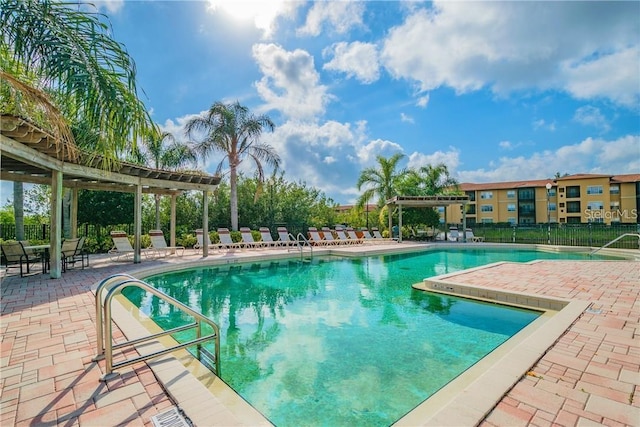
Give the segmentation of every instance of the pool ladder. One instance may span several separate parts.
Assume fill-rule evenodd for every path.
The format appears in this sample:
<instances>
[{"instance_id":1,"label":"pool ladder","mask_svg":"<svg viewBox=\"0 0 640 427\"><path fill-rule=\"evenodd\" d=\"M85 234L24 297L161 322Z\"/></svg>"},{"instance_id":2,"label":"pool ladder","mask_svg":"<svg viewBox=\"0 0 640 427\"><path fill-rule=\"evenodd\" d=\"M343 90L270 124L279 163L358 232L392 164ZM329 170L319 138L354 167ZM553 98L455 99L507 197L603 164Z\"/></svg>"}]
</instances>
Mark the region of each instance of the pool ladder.
<instances>
[{"instance_id":1,"label":"pool ladder","mask_svg":"<svg viewBox=\"0 0 640 427\"><path fill-rule=\"evenodd\" d=\"M590 256L594 254L600 250L605 248L618 241L625 237L637 237L638 239L638 249L640 249L640 234L636 233L625 233L612 240L606 244L590 252L589 255Z\"/></svg>"},{"instance_id":2,"label":"pool ladder","mask_svg":"<svg viewBox=\"0 0 640 427\"><path fill-rule=\"evenodd\" d=\"M98 354L94 357L93 362L105 359L106 367L106 373L100 380L105 382L117 376L115 369L141 362L192 346L197 346L196 357L219 377L220 375L220 335L218 325L214 322L175 299L154 288L147 283L126 274L117 274L108 277L100 282L96 290L95 298L96 308L96 325ZM120 343L114 345L112 331L113 323L111 305L113 298L129 286L137 287L156 296L194 318L194 322L147 336ZM196 328L196 338L192 340L167 348L119 362L113 362L113 351L119 349L143 343L175 333L189 330ZM201 345L208 341L214 341L215 345L214 354ZM207 324L213 332L203 336L202 324ZM102 296L106 290L106 296Z\"/></svg>"},{"instance_id":3,"label":"pool ladder","mask_svg":"<svg viewBox=\"0 0 640 427\"><path fill-rule=\"evenodd\" d=\"M300 253L300 260L303 261L304 257L303 253L305 247L309 247L310 259L313 259L313 246L309 241L302 233L298 233L296 240Z\"/></svg>"}]
</instances>

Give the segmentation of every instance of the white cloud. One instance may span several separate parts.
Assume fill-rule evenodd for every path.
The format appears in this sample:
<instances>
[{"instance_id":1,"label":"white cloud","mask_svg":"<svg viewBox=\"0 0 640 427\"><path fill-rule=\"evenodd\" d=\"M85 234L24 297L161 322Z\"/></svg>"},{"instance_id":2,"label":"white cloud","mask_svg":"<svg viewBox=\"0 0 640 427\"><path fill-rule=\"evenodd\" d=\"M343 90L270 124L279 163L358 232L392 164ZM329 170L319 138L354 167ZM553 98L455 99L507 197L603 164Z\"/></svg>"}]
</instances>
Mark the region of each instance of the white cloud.
<instances>
[{"instance_id":1,"label":"white cloud","mask_svg":"<svg viewBox=\"0 0 640 427\"><path fill-rule=\"evenodd\" d=\"M509 141L503 141L499 142L499 147L504 150L512 150L515 148L513 144Z\"/></svg>"},{"instance_id":2,"label":"white cloud","mask_svg":"<svg viewBox=\"0 0 640 427\"><path fill-rule=\"evenodd\" d=\"M602 139L588 138L576 144L564 146L557 149L534 153L528 156L508 157L503 157L490 169L482 169L462 171L458 172L457 177L460 182L490 182L513 181L528 179L542 179L553 177L558 171L562 174L587 173L618 174L636 173L640 168L640 135L629 135L610 141Z\"/></svg>"},{"instance_id":3,"label":"white cloud","mask_svg":"<svg viewBox=\"0 0 640 427\"><path fill-rule=\"evenodd\" d=\"M263 31L263 38L267 39L277 30L277 20L279 16L290 17L294 17L296 10L303 4L300 2L295 2L283 0L208 0L207 10L212 13L222 12L234 19L244 21L252 21L256 28Z\"/></svg>"},{"instance_id":4,"label":"white cloud","mask_svg":"<svg viewBox=\"0 0 640 427\"><path fill-rule=\"evenodd\" d=\"M83 3L87 3L93 5L100 10L103 10L109 14L117 14L124 6L124 0L100 0L94 1L86 0L82 0Z\"/></svg>"},{"instance_id":5,"label":"white cloud","mask_svg":"<svg viewBox=\"0 0 640 427\"><path fill-rule=\"evenodd\" d=\"M312 119L316 116L324 114L326 104L330 101L331 96L327 94L327 87L319 83L319 75L314 66L314 58L307 52L300 49L288 51L275 44L255 44L253 48L253 56L265 77L254 84L260 96L266 103L261 109L266 110L280 110L286 117L298 119Z\"/></svg>"},{"instance_id":6,"label":"white cloud","mask_svg":"<svg viewBox=\"0 0 640 427\"><path fill-rule=\"evenodd\" d=\"M365 8L365 2L339 1L316 1L308 12L305 25L297 30L298 35L318 36L324 28L339 34L343 34L349 31L353 27L362 25L362 18Z\"/></svg>"},{"instance_id":7,"label":"white cloud","mask_svg":"<svg viewBox=\"0 0 640 427\"><path fill-rule=\"evenodd\" d=\"M401 118L400 116L402 122L413 123L411 124L415 123L415 120L410 116L404 113L400 113Z\"/></svg>"},{"instance_id":8,"label":"white cloud","mask_svg":"<svg viewBox=\"0 0 640 427\"><path fill-rule=\"evenodd\" d=\"M637 106L640 99L640 74L638 68L640 29L637 2L451 2L434 2L433 10L422 9L407 18L403 24L390 30L381 50L381 61L394 78L415 81L423 91L448 86L462 94L489 86L494 93L504 94L523 89L554 89L566 91L578 98L606 98L627 106Z\"/></svg>"},{"instance_id":9,"label":"white cloud","mask_svg":"<svg viewBox=\"0 0 640 427\"><path fill-rule=\"evenodd\" d=\"M333 44L330 48L325 49L324 55L332 55L333 59L325 64L323 68L329 70L340 71L346 73L348 77L353 77L364 83L372 83L379 79L379 70L377 49L374 44L358 42L349 43L343 42Z\"/></svg>"},{"instance_id":10,"label":"white cloud","mask_svg":"<svg viewBox=\"0 0 640 427\"><path fill-rule=\"evenodd\" d=\"M597 128L605 132L609 131L611 127L610 126L607 120L598 108L591 106L585 106L577 109L574 115L573 120L586 126L592 126Z\"/></svg>"},{"instance_id":11,"label":"white cloud","mask_svg":"<svg viewBox=\"0 0 640 427\"><path fill-rule=\"evenodd\" d=\"M532 125L535 130L544 129L542 130L547 130L552 132L556 130L556 126L555 122L548 123L543 119L538 119L533 122Z\"/></svg>"},{"instance_id":12,"label":"white cloud","mask_svg":"<svg viewBox=\"0 0 640 427\"><path fill-rule=\"evenodd\" d=\"M418 99L416 103L416 106L423 108L424 108L428 105L430 98L431 97L427 94L428 95L420 96Z\"/></svg>"},{"instance_id":13,"label":"white cloud","mask_svg":"<svg viewBox=\"0 0 640 427\"><path fill-rule=\"evenodd\" d=\"M453 175L460 165L460 151L454 147L449 147L449 151L443 151L439 150L430 154L415 152L409 155L408 167L417 169L424 166L431 165L436 165L442 163L446 165L450 173Z\"/></svg>"}]
</instances>

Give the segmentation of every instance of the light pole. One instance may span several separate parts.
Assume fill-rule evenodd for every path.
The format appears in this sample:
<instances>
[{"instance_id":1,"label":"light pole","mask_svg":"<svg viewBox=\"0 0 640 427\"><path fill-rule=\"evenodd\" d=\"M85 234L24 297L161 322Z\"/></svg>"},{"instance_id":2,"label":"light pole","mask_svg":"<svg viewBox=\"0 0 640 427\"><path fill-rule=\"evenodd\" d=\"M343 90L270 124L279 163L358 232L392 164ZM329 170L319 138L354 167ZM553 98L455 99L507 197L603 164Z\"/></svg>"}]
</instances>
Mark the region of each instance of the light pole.
<instances>
[{"instance_id":1,"label":"light pole","mask_svg":"<svg viewBox=\"0 0 640 427\"><path fill-rule=\"evenodd\" d=\"M547 228L548 240L547 242L549 246L550 244L551 231L550 222L550 191L552 187L552 183L546 183L545 188L546 186L547 202L547 223L548 227Z\"/></svg>"}]
</instances>

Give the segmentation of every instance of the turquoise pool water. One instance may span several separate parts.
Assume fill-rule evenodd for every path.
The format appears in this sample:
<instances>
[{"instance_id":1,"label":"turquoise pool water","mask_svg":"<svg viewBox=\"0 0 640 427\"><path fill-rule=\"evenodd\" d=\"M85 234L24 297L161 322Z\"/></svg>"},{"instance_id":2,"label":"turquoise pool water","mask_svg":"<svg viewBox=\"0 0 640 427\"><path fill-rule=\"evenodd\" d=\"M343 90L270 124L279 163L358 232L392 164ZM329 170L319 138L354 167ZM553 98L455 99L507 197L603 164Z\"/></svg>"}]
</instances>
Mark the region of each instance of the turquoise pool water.
<instances>
[{"instance_id":1,"label":"turquoise pool water","mask_svg":"<svg viewBox=\"0 0 640 427\"><path fill-rule=\"evenodd\" d=\"M412 290L411 285L427 277L503 260L524 262L535 259L582 259L582 255L542 253L530 251L442 250L409 254L370 257L317 259L312 262L284 261L274 263L188 270L146 278L148 282L217 322L221 330L221 377L276 426L386 426L393 423L535 319L540 313ZM167 305L137 289L129 288L125 294L162 327L172 327L191 321Z\"/></svg>"}]
</instances>

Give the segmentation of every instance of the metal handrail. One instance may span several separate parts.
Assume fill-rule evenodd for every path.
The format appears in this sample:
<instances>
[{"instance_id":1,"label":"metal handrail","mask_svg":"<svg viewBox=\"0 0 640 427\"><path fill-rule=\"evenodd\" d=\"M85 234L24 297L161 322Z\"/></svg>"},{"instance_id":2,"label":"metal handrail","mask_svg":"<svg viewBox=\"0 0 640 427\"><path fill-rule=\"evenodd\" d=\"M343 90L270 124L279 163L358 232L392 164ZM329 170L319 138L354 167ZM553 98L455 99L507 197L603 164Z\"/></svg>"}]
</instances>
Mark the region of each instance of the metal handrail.
<instances>
[{"instance_id":1,"label":"metal handrail","mask_svg":"<svg viewBox=\"0 0 640 427\"><path fill-rule=\"evenodd\" d=\"M589 257L590 256L594 254L600 250L605 248L609 246L619 240L620 240L625 237L631 236L639 238L638 239L638 247L640 250L640 234L636 233L624 233L601 247L594 250L589 253Z\"/></svg>"},{"instance_id":2,"label":"metal handrail","mask_svg":"<svg viewBox=\"0 0 640 427\"><path fill-rule=\"evenodd\" d=\"M313 246L309 241L302 233L298 233L298 234L295 239L296 242L300 252L301 261L303 257L303 252L304 246L308 246L310 249L310 257L313 258Z\"/></svg>"},{"instance_id":3,"label":"metal handrail","mask_svg":"<svg viewBox=\"0 0 640 427\"><path fill-rule=\"evenodd\" d=\"M98 354L94 357L94 361L105 359L106 367L106 374L100 379L105 382L119 374L113 370L119 368L167 354L177 350L197 345L197 359L202 361L202 355L212 358L210 352L202 347L202 343L212 340L216 343L213 357L215 366L215 374L220 376L220 365L219 358L220 354L219 329L218 325L214 322L175 299L154 288L148 284L127 274L116 274L105 279L98 285L95 296L96 308L96 325ZM192 323L118 344L113 345L111 303L113 298L127 286L134 286L144 290L167 302L196 320ZM164 336L192 329L196 327L196 338L184 343L180 343L175 346L115 363L113 361L113 350L146 342ZM212 334L202 336L202 326L204 322L214 330ZM108 290L103 299L104 290Z\"/></svg>"}]
</instances>

